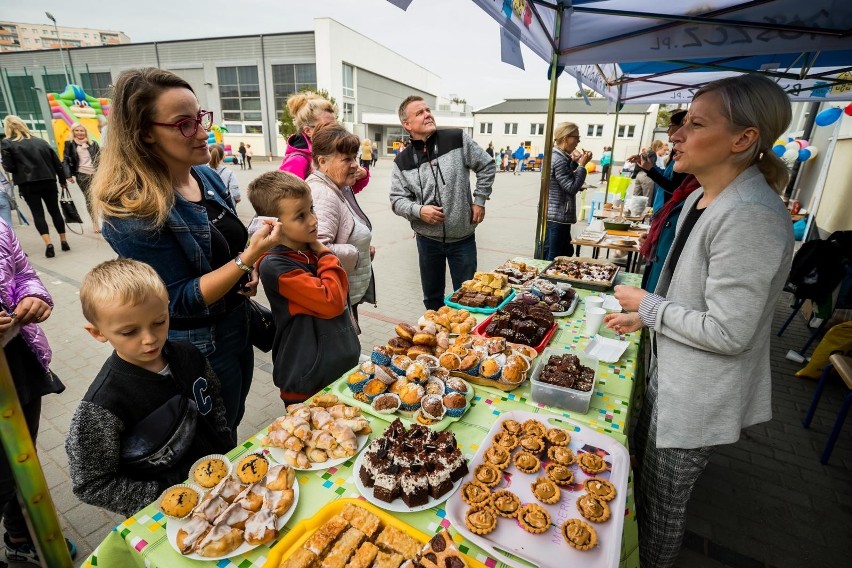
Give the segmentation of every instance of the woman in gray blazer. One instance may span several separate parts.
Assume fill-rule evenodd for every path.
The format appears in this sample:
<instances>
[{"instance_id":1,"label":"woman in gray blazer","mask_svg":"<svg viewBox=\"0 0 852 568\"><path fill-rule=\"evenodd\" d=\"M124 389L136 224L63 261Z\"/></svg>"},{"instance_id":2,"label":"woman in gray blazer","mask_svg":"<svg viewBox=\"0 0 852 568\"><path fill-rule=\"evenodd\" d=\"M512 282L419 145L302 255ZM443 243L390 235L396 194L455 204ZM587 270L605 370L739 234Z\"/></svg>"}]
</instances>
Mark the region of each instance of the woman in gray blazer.
<instances>
[{"instance_id":1,"label":"woman in gray blazer","mask_svg":"<svg viewBox=\"0 0 852 568\"><path fill-rule=\"evenodd\" d=\"M674 171L692 173L702 185L686 199L675 239L653 294L636 287L616 286L616 296L626 312L606 316L606 326L620 333L650 328L653 350L649 383L633 442L639 464L637 497L640 533L640 558L642 566L666 567L674 564L683 538L688 499L715 446L737 442L742 428L771 419L770 330L774 309L791 264L793 237L789 214L777 193L785 189L788 169L771 150L772 143L786 130L791 118L790 101L779 86L759 75L745 75L711 82L696 93L684 124L672 137L677 153Z\"/></svg>"}]
</instances>

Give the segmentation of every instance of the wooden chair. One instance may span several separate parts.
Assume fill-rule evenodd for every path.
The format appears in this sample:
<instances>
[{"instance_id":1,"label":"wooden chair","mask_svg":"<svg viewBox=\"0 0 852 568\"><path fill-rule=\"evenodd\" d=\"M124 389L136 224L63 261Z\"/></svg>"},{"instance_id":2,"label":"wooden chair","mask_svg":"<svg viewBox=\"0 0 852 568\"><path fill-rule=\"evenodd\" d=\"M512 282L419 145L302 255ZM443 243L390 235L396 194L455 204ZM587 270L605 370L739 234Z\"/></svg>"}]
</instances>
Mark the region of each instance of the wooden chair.
<instances>
[{"instance_id":1,"label":"wooden chair","mask_svg":"<svg viewBox=\"0 0 852 568\"><path fill-rule=\"evenodd\" d=\"M835 353L829 356L830 364L825 368L817 386L812 402L803 423L804 428L809 427L825 385L833 369L837 371L849 390L844 399L820 461L823 465L827 464L847 415L852 402L852 357L839 353Z\"/></svg>"}]
</instances>

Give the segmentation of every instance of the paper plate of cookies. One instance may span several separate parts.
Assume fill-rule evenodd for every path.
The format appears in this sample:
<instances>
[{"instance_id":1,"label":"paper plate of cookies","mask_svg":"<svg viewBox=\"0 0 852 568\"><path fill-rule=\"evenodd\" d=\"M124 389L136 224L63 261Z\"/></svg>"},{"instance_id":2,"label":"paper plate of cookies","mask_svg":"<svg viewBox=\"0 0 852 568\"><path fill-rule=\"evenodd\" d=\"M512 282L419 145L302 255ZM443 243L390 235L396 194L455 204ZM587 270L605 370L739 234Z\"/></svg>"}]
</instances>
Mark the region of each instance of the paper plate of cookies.
<instances>
[{"instance_id":1,"label":"paper plate of cookies","mask_svg":"<svg viewBox=\"0 0 852 568\"><path fill-rule=\"evenodd\" d=\"M261 454L249 454L233 462L220 455L208 456L199 460L191 473L191 480L197 483L200 476L209 484L206 473L215 471L218 481L207 490L198 488L195 495L190 494L194 484L183 484L166 489L159 502L160 509L169 517L166 528L168 542L177 552L190 559L208 561L227 559L247 553L260 545L273 541L294 512L299 498L299 488L294 469L286 465L273 465ZM226 460L226 473L220 477L222 457ZM197 503L187 514L186 510L191 503Z\"/></svg>"},{"instance_id":2,"label":"paper plate of cookies","mask_svg":"<svg viewBox=\"0 0 852 568\"><path fill-rule=\"evenodd\" d=\"M630 464L627 450L612 438L554 415L521 411L510 411L500 415L469 465L470 473L464 477L462 487L446 503L447 518L466 538L506 564L514 565L507 553L538 566L553 566L557 557L560 565L607 568L619 566L628 476Z\"/></svg>"}]
</instances>

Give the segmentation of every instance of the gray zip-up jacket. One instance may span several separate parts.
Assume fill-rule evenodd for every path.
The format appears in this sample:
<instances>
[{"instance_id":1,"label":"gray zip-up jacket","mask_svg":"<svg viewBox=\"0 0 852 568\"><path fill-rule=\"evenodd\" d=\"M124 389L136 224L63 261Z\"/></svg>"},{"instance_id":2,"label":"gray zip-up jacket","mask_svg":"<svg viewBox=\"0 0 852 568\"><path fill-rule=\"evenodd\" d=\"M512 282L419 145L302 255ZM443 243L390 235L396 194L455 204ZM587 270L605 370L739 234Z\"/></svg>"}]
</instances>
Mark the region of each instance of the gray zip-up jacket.
<instances>
[{"instance_id":1,"label":"gray zip-up jacket","mask_svg":"<svg viewBox=\"0 0 852 568\"><path fill-rule=\"evenodd\" d=\"M484 206L491 193L496 171L495 161L461 129L436 130L426 141L415 140L394 159L390 200L394 213L409 220L414 231L419 235L444 242L460 241L472 235L476 227L471 221L471 208L473 204ZM442 206L445 217L444 224L431 225L420 219L420 208L425 205ZM471 194L470 179L471 170L476 173L476 187Z\"/></svg>"}]
</instances>

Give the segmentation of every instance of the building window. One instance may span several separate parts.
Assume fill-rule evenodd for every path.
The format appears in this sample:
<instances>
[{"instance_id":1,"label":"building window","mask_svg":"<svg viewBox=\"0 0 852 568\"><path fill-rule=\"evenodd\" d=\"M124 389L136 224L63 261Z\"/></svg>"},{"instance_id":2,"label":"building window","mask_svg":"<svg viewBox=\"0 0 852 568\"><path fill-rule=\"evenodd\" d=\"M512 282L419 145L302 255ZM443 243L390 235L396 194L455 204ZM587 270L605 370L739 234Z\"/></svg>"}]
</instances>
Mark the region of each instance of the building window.
<instances>
[{"instance_id":1,"label":"building window","mask_svg":"<svg viewBox=\"0 0 852 568\"><path fill-rule=\"evenodd\" d=\"M254 121L258 122L262 121L261 104L257 66L237 66L233 67L217 67L220 101L224 120L245 122Z\"/></svg>"},{"instance_id":2,"label":"building window","mask_svg":"<svg viewBox=\"0 0 852 568\"><path fill-rule=\"evenodd\" d=\"M52 74L48 75L42 75L46 93L62 93L65 89L67 84L66 79L64 74Z\"/></svg>"},{"instance_id":3,"label":"building window","mask_svg":"<svg viewBox=\"0 0 852 568\"><path fill-rule=\"evenodd\" d=\"M343 95L350 97L355 97L354 81L354 68L350 65L345 63L342 65L343 75Z\"/></svg>"},{"instance_id":4,"label":"building window","mask_svg":"<svg viewBox=\"0 0 852 568\"><path fill-rule=\"evenodd\" d=\"M481 123L480 126L480 133L483 134L492 134L493 123L487 122L489 123Z\"/></svg>"},{"instance_id":5,"label":"building window","mask_svg":"<svg viewBox=\"0 0 852 568\"><path fill-rule=\"evenodd\" d=\"M518 130L518 123L505 123L504 126L504 134L517 134Z\"/></svg>"},{"instance_id":6,"label":"building window","mask_svg":"<svg viewBox=\"0 0 852 568\"><path fill-rule=\"evenodd\" d=\"M263 129L261 124L245 124L245 134L263 134Z\"/></svg>"},{"instance_id":7,"label":"building window","mask_svg":"<svg viewBox=\"0 0 852 568\"><path fill-rule=\"evenodd\" d=\"M110 72L104 72L90 73L81 73L81 80L82 86L87 95L97 98L107 98L110 94L112 81Z\"/></svg>"},{"instance_id":8,"label":"building window","mask_svg":"<svg viewBox=\"0 0 852 568\"><path fill-rule=\"evenodd\" d=\"M355 123L355 112L353 103L343 102L343 116L342 121L345 123Z\"/></svg>"},{"instance_id":9,"label":"building window","mask_svg":"<svg viewBox=\"0 0 852 568\"><path fill-rule=\"evenodd\" d=\"M304 89L316 90L316 66L312 63L307 64L296 64L272 65L273 88L276 111L279 120L281 119L286 101L289 96Z\"/></svg>"},{"instance_id":10,"label":"building window","mask_svg":"<svg viewBox=\"0 0 852 568\"><path fill-rule=\"evenodd\" d=\"M540 136L544 135L545 127L545 123L532 123L530 129L530 135L536 136Z\"/></svg>"},{"instance_id":11,"label":"building window","mask_svg":"<svg viewBox=\"0 0 852 568\"><path fill-rule=\"evenodd\" d=\"M587 137L603 137L603 125L599 124L590 124L587 128Z\"/></svg>"},{"instance_id":12,"label":"building window","mask_svg":"<svg viewBox=\"0 0 852 568\"><path fill-rule=\"evenodd\" d=\"M620 138L633 138L635 131L635 125L618 125L617 136Z\"/></svg>"},{"instance_id":13,"label":"building window","mask_svg":"<svg viewBox=\"0 0 852 568\"><path fill-rule=\"evenodd\" d=\"M40 116L41 112L38 106L38 93L34 88L34 81L32 76L9 76L8 80L12 102L16 114L25 120L34 116Z\"/></svg>"},{"instance_id":14,"label":"building window","mask_svg":"<svg viewBox=\"0 0 852 568\"><path fill-rule=\"evenodd\" d=\"M239 123L224 123L225 128L227 128L229 134L233 135L236 134L244 134L244 129L243 124Z\"/></svg>"}]
</instances>

